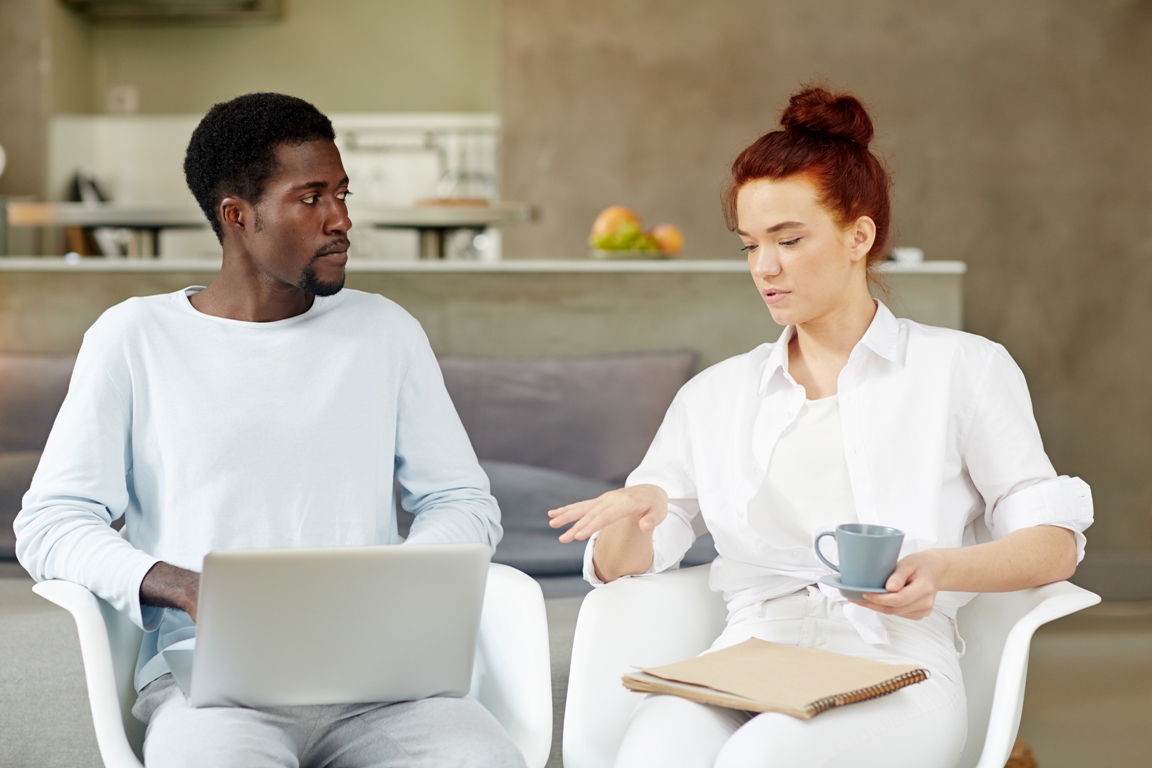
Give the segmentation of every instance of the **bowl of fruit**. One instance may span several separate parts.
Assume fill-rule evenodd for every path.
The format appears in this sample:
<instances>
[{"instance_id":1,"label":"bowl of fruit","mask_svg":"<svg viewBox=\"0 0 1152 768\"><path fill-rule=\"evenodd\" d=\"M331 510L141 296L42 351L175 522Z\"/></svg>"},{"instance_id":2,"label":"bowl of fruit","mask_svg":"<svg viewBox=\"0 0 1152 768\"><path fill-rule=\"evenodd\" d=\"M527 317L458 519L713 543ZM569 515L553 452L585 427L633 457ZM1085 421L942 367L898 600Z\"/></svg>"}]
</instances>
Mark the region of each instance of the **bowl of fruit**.
<instances>
[{"instance_id":1,"label":"bowl of fruit","mask_svg":"<svg viewBox=\"0 0 1152 768\"><path fill-rule=\"evenodd\" d=\"M622 206L611 206L600 213L594 222L588 242L591 247L591 257L601 259L651 259L672 257L680 252L684 243L683 233L672 224L661 224L646 231L639 217L631 210Z\"/></svg>"}]
</instances>

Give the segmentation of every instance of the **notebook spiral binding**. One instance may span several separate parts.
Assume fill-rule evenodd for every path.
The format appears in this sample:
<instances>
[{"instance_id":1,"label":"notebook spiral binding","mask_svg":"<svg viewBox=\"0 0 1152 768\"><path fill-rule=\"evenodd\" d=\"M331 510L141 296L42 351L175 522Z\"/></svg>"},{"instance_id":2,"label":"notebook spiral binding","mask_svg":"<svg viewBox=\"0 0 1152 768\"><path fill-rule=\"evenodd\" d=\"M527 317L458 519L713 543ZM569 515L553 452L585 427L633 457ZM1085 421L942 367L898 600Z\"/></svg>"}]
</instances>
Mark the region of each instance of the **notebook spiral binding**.
<instances>
[{"instance_id":1,"label":"notebook spiral binding","mask_svg":"<svg viewBox=\"0 0 1152 768\"><path fill-rule=\"evenodd\" d=\"M833 708L868 700L889 694L901 688L926 680L930 676L926 669L917 669L902 674L879 685L867 687L846 693L827 697L816 701L806 707L806 711L812 716L816 715Z\"/></svg>"}]
</instances>

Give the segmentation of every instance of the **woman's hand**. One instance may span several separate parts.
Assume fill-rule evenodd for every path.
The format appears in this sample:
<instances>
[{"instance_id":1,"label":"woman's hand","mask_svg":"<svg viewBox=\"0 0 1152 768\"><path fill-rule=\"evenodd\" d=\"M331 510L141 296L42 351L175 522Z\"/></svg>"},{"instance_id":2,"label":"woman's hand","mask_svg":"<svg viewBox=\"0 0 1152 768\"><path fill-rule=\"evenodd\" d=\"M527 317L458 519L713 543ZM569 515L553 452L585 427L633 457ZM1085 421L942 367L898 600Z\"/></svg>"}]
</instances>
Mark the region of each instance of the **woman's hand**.
<instances>
[{"instance_id":1,"label":"woman's hand","mask_svg":"<svg viewBox=\"0 0 1152 768\"><path fill-rule=\"evenodd\" d=\"M902 558L885 584L888 593L865 593L865 601L851 601L881 613L917 620L931 615L937 594L944 579L948 564L947 557L939 550L927 550Z\"/></svg>"},{"instance_id":2,"label":"woman's hand","mask_svg":"<svg viewBox=\"0 0 1152 768\"><path fill-rule=\"evenodd\" d=\"M1063 527L1042 525L1020 529L992 542L954 548L929 549L901 559L885 585L889 593L868 594L861 605L883 613L920 620L930 614L938 591L980 592L1003 592L1030 588L1070 578L1074 574L1077 563L1077 546L1074 532Z\"/></svg>"},{"instance_id":3,"label":"woman's hand","mask_svg":"<svg viewBox=\"0 0 1152 768\"><path fill-rule=\"evenodd\" d=\"M668 496L660 487L653 485L637 485L631 487L610 491L596 498L548 511L550 526L556 529L573 522L573 526L558 538L563 543L588 539L592 534L618 521L629 518L634 519L642 532L649 534L667 517Z\"/></svg>"}]
</instances>

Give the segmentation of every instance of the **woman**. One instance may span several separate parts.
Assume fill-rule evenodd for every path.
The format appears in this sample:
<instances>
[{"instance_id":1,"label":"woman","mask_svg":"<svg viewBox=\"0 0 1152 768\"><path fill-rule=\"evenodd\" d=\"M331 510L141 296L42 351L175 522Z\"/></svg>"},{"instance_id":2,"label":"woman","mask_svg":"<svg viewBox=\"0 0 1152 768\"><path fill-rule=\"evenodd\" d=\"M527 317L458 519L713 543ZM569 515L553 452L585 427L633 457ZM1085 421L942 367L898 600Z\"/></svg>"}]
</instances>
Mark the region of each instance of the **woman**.
<instances>
[{"instance_id":1,"label":"woman","mask_svg":"<svg viewBox=\"0 0 1152 768\"><path fill-rule=\"evenodd\" d=\"M729 602L728 622L713 651L753 637L897 663L916 662L930 670L929 680L882 698L825 713L810 721L710 707L672 696L649 696L638 706L621 745L617 766L636 766L953 766L964 745L966 710L954 617L973 592L1019 590L1068 578L1080 560L1092 510L1089 488L1077 478L1058 477L1045 455L1022 374L1003 348L981 337L897 319L868 292L869 271L883 258L889 227L888 176L867 146L874 132L868 114L857 99L812 87L794 95L781 117L782 129L764 135L736 158L724 204L726 220L743 242L753 279L776 323L786 326L779 340L718 364L695 377L677 395L647 455L624 489L550 512L553 527L573 524L561 541L588 539L585 574L593 584L675 567L704 523L717 543L710 584ZM854 604L816 581L828 573L811 548L815 533L849 522L879 523L906 531L903 554L883 593ZM981 518L990 540L976 543Z\"/></svg>"}]
</instances>

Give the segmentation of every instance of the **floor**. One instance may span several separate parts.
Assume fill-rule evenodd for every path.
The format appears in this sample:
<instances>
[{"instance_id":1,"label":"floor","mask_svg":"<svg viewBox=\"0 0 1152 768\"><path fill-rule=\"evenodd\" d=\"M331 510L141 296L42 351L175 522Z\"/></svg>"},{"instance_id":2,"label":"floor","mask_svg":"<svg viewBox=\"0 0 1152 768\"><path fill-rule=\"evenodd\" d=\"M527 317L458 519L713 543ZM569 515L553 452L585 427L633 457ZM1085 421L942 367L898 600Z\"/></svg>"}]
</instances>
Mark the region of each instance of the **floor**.
<instances>
[{"instance_id":1,"label":"floor","mask_svg":"<svg viewBox=\"0 0 1152 768\"><path fill-rule=\"evenodd\" d=\"M1152 610L1152 602L1106 603L1042 628L1034 640L1021 734L1031 743L1041 768L1103 767L1108 768L1144 768L1152 763ZM31 582L14 564L0 563L0 766L36 766L40 768L98 768L100 764L91 725L75 633L68 615L30 593ZM561 767L560 740L568 657L581 596L554 596L580 591L570 585L551 585L547 604L551 643L554 696L554 751L547 765Z\"/></svg>"}]
</instances>

